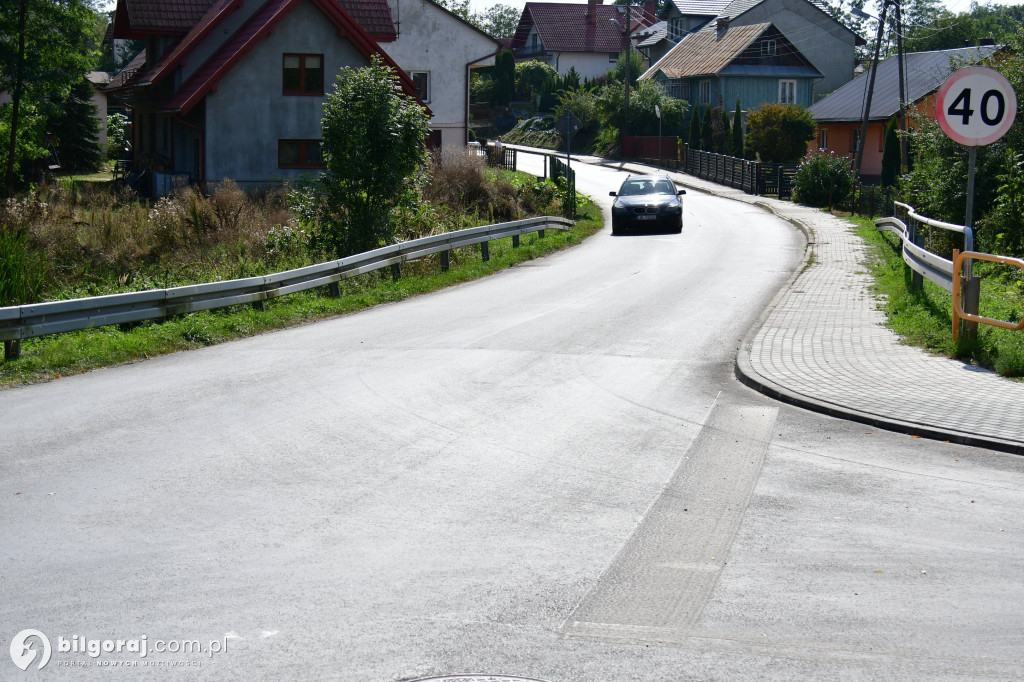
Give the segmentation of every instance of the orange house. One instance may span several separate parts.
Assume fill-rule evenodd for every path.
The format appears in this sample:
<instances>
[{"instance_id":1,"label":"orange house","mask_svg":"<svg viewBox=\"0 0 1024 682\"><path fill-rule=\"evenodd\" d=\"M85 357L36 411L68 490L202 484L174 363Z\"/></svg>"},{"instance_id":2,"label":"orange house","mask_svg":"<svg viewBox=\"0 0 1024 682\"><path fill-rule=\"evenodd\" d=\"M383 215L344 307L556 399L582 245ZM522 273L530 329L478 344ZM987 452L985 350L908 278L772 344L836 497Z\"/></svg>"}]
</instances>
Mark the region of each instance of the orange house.
<instances>
[{"instance_id":1,"label":"orange house","mask_svg":"<svg viewBox=\"0 0 1024 682\"><path fill-rule=\"evenodd\" d=\"M817 124L816 138L809 144L809 150L822 149L854 159L862 131L864 109L870 78L869 70L811 106L810 111ZM957 69L989 60L1000 48L994 44L975 47L904 54L905 78L910 108L924 113L931 118L935 118L935 96L942 82ZM878 65L872 98L864 155L861 165L861 179L868 182L877 181L880 177L885 128L889 120L899 113L899 75L897 58L893 55Z\"/></svg>"}]
</instances>

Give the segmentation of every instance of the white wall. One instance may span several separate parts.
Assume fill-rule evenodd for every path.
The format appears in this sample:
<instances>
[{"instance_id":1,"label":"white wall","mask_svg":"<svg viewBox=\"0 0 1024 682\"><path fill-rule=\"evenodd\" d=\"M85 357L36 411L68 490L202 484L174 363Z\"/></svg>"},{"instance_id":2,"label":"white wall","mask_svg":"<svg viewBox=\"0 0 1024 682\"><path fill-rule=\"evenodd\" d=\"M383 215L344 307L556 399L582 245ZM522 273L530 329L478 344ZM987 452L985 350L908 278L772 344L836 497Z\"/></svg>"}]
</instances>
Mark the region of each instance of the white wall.
<instances>
[{"instance_id":1,"label":"white wall","mask_svg":"<svg viewBox=\"0 0 1024 682\"><path fill-rule=\"evenodd\" d=\"M431 128L442 132L442 146L465 145L468 115L468 62L474 62L473 67L494 65L494 55L499 46L495 41L428 0L389 0L393 19L398 25L400 36L394 42L381 42L380 46L404 71L428 71L430 88L428 105L432 111Z\"/></svg>"},{"instance_id":2,"label":"white wall","mask_svg":"<svg viewBox=\"0 0 1024 682\"><path fill-rule=\"evenodd\" d=\"M574 67L581 79L599 77L615 67L615 61L609 61L609 53L588 53L560 52L555 55L555 59L553 65L561 76L567 73Z\"/></svg>"},{"instance_id":3,"label":"white wall","mask_svg":"<svg viewBox=\"0 0 1024 682\"><path fill-rule=\"evenodd\" d=\"M242 184L263 183L320 173L316 170L278 168L278 139L322 139L323 96L283 96L281 89L282 54L287 53L322 53L324 57L324 88L330 93L336 75L343 66L358 68L369 64L368 60L346 39L339 37L336 27L310 2L301 2L218 83L217 90L206 95L206 180L213 183L228 177Z\"/></svg>"}]
</instances>

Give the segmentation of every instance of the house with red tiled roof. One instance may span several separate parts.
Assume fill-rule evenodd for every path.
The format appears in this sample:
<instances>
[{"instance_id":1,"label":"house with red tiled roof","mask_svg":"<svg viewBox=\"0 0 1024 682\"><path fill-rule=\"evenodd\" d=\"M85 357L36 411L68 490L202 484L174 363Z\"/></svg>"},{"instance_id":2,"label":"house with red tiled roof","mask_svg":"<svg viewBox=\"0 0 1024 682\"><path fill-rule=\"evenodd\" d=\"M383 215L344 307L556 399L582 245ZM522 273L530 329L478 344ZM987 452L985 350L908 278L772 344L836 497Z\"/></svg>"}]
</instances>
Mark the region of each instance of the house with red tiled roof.
<instances>
[{"instance_id":1,"label":"house with red tiled roof","mask_svg":"<svg viewBox=\"0 0 1024 682\"><path fill-rule=\"evenodd\" d=\"M176 182L215 183L228 178L245 187L264 186L320 172L324 165L320 150L322 106L332 78L342 67L365 67L376 54L395 70L409 95L415 95L415 85L374 40L335 0L118 0L114 21L114 37L146 40L146 50L113 79L109 88L132 107L134 161L137 171L147 171L151 184L143 188L162 195Z\"/></svg>"},{"instance_id":2,"label":"house with red tiled roof","mask_svg":"<svg viewBox=\"0 0 1024 682\"><path fill-rule=\"evenodd\" d=\"M603 5L601 0L590 0L586 3L540 2L526 2L511 46L517 60L535 59L547 63L563 76L573 68L583 78L594 78L603 75L613 68L618 57L626 48L627 33L632 41L636 32L655 23L654 2L649 2L643 7L620 5Z\"/></svg>"}]
</instances>

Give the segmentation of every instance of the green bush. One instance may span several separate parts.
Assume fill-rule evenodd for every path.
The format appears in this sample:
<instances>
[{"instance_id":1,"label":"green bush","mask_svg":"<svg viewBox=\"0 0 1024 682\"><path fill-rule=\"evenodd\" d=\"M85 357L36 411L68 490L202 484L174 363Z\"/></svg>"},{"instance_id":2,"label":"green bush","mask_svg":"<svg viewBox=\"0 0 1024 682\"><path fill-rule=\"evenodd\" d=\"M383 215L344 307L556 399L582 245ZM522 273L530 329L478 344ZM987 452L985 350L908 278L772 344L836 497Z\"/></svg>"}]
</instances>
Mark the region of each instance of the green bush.
<instances>
[{"instance_id":1,"label":"green bush","mask_svg":"<svg viewBox=\"0 0 1024 682\"><path fill-rule=\"evenodd\" d=\"M745 147L750 153L759 155L761 161L768 163L792 163L802 158L806 153L808 142L814 138L816 131L816 121L805 107L775 103L765 103L749 112Z\"/></svg>"},{"instance_id":2,"label":"green bush","mask_svg":"<svg viewBox=\"0 0 1024 682\"><path fill-rule=\"evenodd\" d=\"M846 157L837 155L833 152L815 151L810 154L801 164L794 178L794 200L805 205L820 207L837 205L847 200L853 185L855 174Z\"/></svg>"}]
</instances>

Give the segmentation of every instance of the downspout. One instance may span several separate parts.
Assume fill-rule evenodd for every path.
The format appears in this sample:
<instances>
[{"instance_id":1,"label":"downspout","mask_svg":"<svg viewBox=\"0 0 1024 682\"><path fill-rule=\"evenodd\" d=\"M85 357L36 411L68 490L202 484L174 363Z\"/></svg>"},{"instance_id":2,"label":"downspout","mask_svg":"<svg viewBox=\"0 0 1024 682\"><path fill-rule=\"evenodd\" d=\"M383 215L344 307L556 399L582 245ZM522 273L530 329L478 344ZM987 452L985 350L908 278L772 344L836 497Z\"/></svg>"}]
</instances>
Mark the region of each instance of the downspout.
<instances>
[{"instance_id":1,"label":"downspout","mask_svg":"<svg viewBox=\"0 0 1024 682\"><path fill-rule=\"evenodd\" d=\"M197 182L205 193L205 131L198 126L190 123L179 117L175 117L173 120L181 124L198 132L200 139L199 177Z\"/></svg>"},{"instance_id":2,"label":"downspout","mask_svg":"<svg viewBox=\"0 0 1024 682\"><path fill-rule=\"evenodd\" d=\"M489 58L496 58L500 50L500 46L494 52L470 61L465 64L465 89L464 112L465 127L464 132L464 146L469 144L470 116L470 97L471 69L472 65Z\"/></svg>"}]
</instances>

